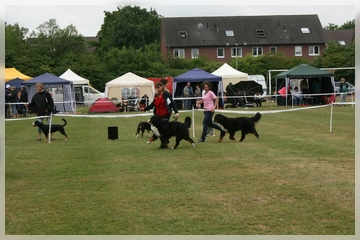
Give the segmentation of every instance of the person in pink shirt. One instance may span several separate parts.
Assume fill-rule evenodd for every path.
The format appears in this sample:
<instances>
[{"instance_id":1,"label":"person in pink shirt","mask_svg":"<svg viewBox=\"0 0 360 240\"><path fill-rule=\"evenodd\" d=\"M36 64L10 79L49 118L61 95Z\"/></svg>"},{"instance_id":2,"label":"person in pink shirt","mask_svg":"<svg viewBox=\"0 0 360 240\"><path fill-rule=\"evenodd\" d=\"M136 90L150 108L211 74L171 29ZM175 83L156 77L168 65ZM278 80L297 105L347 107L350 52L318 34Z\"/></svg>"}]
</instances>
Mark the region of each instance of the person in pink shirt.
<instances>
[{"instance_id":1,"label":"person in pink shirt","mask_svg":"<svg viewBox=\"0 0 360 240\"><path fill-rule=\"evenodd\" d=\"M219 130L222 131L222 129L216 124L212 122L212 117L215 111L215 110L218 106L219 99L217 97L211 89L211 83L207 81L202 82L203 95L201 100L200 100L196 103L196 107L199 108L203 103L204 112L203 127L202 134L200 139L197 140L200 142L205 142L205 140L207 133L208 128L211 127Z\"/></svg>"}]
</instances>

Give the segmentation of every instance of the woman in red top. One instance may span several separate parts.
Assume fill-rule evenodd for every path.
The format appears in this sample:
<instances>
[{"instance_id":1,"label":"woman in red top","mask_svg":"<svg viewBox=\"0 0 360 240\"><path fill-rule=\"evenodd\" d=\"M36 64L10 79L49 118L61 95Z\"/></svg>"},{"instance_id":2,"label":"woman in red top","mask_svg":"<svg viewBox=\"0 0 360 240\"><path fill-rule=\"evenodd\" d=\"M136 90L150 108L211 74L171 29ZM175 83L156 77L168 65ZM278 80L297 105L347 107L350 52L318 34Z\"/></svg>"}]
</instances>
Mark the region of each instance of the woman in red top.
<instances>
[{"instance_id":1,"label":"woman in red top","mask_svg":"<svg viewBox=\"0 0 360 240\"><path fill-rule=\"evenodd\" d=\"M162 82L158 81L155 85L156 89L156 93L155 95L152 103L143 110L146 111L154 108L154 114L164 119L169 120L173 110L175 113L175 117L177 118L179 117L179 113L176 106L175 102L173 101L171 93L165 90L165 87Z\"/></svg>"},{"instance_id":2,"label":"woman in red top","mask_svg":"<svg viewBox=\"0 0 360 240\"><path fill-rule=\"evenodd\" d=\"M155 84L156 89L156 93L152 102L149 106L145 107L144 110L145 111L152 109L154 109L154 115L156 115L160 117L164 120L169 121L173 110L175 113L175 117L177 118L179 117L179 113L178 111L175 103L170 92L166 90L164 84L160 81ZM154 134L148 142L155 141L158 137ZM167 144L165 145L161 145L160 148L165 148L168 146L165 146L169 143L168 139L163 142Z\"/></svg>"}]
</instances>

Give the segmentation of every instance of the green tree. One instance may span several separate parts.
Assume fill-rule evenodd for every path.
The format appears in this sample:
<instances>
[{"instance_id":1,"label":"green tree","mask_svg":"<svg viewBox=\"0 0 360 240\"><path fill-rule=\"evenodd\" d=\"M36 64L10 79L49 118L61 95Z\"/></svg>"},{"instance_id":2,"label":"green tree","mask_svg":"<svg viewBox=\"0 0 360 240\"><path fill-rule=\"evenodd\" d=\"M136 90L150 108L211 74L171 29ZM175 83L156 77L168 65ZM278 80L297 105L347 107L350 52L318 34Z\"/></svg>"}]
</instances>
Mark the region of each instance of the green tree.
<instances>
[{"instance_id":1,"label":"green tree","mask_svg":"<svg viewBox=\"0 0 360 240\"><path fill-rule=\"evenodd\" d=\"M20 70L23 69L20 63L23 62L27 55L29 51L29 47L25 40L28 32L27 28L20 27L18 23L17 23L13 25L9 24L5 24L5 66L8 67L17 67L19 71Z\"/></svg>"},{"instance_id":2,"label":"green tree","mask_svg":"<svg viewBox=\"0 0 360 240\"><path fill-rule=\"evenodd\" d=\"M343 24L341 26L335 25L337 24L330 23L323 28L326 30L350 30L355 29L355 19L348 21Z\"/></svg>"},{"instance_id":3,"label":"green tree","mask_svg":"<svg viewBox=\"0 0 360 240\"><path fill-rule=\"evenodd\" d=\"M152 9L149 11L142 9L138 6L126 6L122 7L117 7L117 11L109 12L105 11L105 18L98 35L101 39L100 46L98 52L102 54L114 47L121 49L124 47L138 49L142 48L144 45L154 43L159 43L160 33L160 18L156 11Z\"/></svg>"},{"instance_id":4,"label":"green tree","mask_svg":"<svg viewBox=\"0 0 360 240\"><path fill-rule=\"evenodd\" d=\"M348 30L353 29L355 29L355 19L353 19L353 20L345 22L343 25L341 25L339 29L350 29Z\"/></svg>"}]
</instances>

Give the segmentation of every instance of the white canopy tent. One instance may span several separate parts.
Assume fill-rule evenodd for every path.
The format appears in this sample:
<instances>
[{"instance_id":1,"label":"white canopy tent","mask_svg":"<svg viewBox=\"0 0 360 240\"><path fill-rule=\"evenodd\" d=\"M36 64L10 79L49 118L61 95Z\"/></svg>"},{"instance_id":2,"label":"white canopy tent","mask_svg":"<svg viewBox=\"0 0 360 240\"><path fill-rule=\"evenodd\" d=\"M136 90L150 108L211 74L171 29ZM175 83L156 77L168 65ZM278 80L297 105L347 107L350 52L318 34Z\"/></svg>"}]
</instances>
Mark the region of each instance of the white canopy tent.
<instances>
[{"instance_id":1,"label":"white canopy tent","mask_svg":"<svg viewBox=\"0 0 360 240\"><path fill-rule=\"evenodd\" d=\"M71 69L67 69L63 74L59 76L59 77L67 80L73 82L73 85L89 85L89 80L82 77L73 72Z\"/></svg>"},{"instance_id":2,"label":"white canopy tent","mask_svg":"<svg viewBox=\"0 0 360 240\"><path fill-rule=\"evenodd\" d=\"M130 72L125 74L106 83L105 90L105 97L111 99L115 98L119 100L126 99L126 96L132 96L139 99L145 94L149 97L149 101L152 101L155 91L154 82L145 78L139 76Z\"/></svg>"},{"instance_id":3,"label":"white canopy tent","mask_svg":"<svg viewBox=\"0 0 360 240\"><path fill-rule=\"evenodd\" d=\"M225 62L222 66L213 72L211 73L213 74L222 77L223 89L226 89L227 85L231 82L233 84L235 84L241 81L248 81L249 79L249 75L246 73L244 73L235 69L226 63Z\"/></svg>"}]
</instances>

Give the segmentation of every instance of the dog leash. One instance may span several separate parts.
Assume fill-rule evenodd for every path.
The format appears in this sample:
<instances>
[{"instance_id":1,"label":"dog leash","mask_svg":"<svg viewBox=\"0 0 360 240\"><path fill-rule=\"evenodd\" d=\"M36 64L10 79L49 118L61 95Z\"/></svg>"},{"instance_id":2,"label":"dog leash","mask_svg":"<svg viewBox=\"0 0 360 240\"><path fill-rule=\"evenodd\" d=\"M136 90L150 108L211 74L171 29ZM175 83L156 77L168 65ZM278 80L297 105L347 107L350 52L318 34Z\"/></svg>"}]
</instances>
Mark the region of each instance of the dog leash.
<instances>
[{"instance_id":1,"label":"dog leash","mask_svg":"<svg viewBox=\"0 0 360 240\"><path fill-rule=\"evenodd\" d=\"M172 121L170 122L177 122L178 118L179 117L174 116Z\"/></svg>"}]
</instances>

